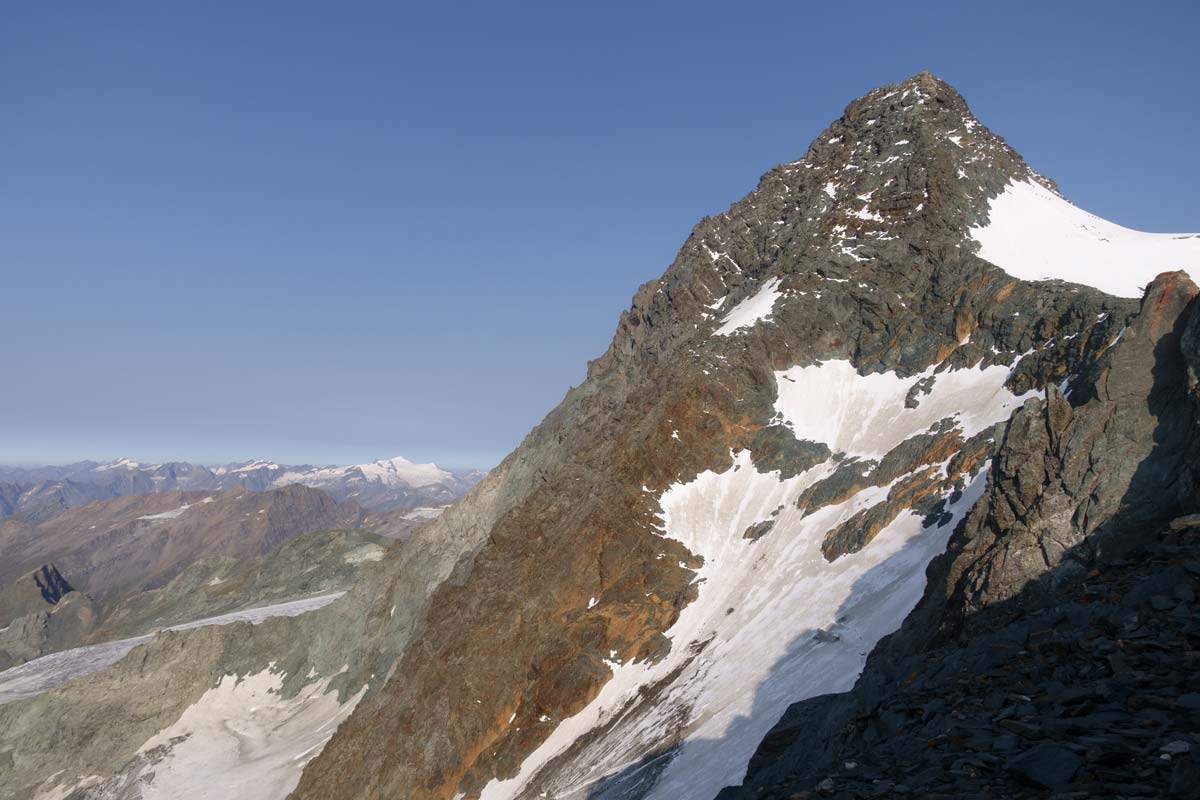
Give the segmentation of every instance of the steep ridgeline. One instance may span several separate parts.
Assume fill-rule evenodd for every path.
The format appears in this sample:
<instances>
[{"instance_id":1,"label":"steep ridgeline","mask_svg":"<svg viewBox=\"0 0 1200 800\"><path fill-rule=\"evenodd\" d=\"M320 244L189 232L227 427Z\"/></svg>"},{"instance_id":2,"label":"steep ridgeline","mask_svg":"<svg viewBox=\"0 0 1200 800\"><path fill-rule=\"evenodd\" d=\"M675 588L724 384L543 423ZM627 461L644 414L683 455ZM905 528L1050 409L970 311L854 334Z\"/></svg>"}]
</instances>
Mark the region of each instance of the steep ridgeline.
<instances>
[{"instance_id":1,"label":"steep ridgeline","mask_svg":"<svg viewBox=\"0 0 1200 800\"><path fill-rule=\"evenodd\" d=\"M293 619L162 636L102 673L0 710L0 793L79 799L185 796L199 786L225 796L325 800L345 798L707 798L740 781L761 740L794 701L851 689L878 640L899 628L926 590L926 569L982 495L1012 414L1029 400L1103 382L1089 376L1138 314L1141 290L1159 271L1196 265L1200 239L1129 232L1076 210L970 113L959 94L931 75L923 74L858 99L794 162L772 169L749 196L697 226L663 277L640 287L608 350L527 439L465 498L389 553L372 577L327 608ZM1078 277L1098 262L1110 295L1082 285L1031 278ZM1042 240L1022 250L1022 233L1035 228ZM1059 247L1047 262L1038 247Z\"/></svg>"},{"instance_id":2,"label":"steep ridgeline","mask_svg":"<svg viewBox=\"0 0 1200 800\"><path fill-rule=\"evenodd\" d=\"M485 524L458 540L463 556L425 603L390 680L366 697L302 776L296 798L610 797L705 798L740 779L758 743L791 701L850 688L877 640L898 627L924 591L926 566L984 490L988 466L1013 411L1056 384L1068 388L1123 332L1144 286L1160 269L1196 262L1200 240L1126 232L1076 210L971 115L959 94L924 73L854 101L800 160L770 170L747 198L697 226L664 277L640 288L606 355L499 469L497 491L469 496L459 510ZM1083 260L1112 244L1111 296L1077 284L1019 281L979 256L981 249L1026 278L1082 274L1076 262L1027 263L1023 249L1008 245L1031 217L1062 221L1042 237L1079 239Z\"/></svg>"}]
</instances>

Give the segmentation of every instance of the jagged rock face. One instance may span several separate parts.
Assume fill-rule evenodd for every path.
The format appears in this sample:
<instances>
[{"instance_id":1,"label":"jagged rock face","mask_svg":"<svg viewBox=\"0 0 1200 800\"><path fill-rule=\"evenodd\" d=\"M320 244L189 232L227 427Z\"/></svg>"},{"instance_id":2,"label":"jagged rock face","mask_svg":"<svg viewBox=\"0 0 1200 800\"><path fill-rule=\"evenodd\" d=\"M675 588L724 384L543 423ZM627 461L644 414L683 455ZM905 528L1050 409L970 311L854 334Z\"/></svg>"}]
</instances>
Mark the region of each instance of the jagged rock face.
<instances>
[{"instance_id":1,"label":"jagged rock face","mask_svg":"<svg viewBox=\"0 0 1200 800\"><path fill-rule=\"evenodd\" d=\"M76 592L54 563L47 563L13 581L0 592L0 619L6 623L0 630L0 670L42 654L47 648L57 646L88 631L94 622L94 610L89 599Z\"/></svg>"},{"instance_id":2,"label":"jagged rock face","mask_svg":"<svg viewBox=\"0 0 1200 800\"><path fill-rule=\"evenodd\" d=\"M39 609L12 619L6 627L0 630L0 670L5 670L49 653L74 647L96 632L100 611L93 599L81 592L70 592L52 607Z\"/></svg>"},{"instance_id":3,"label":"jagged rock face","mask_svg":"<svg viewBox=\"0 0 1200 800\"><path fill-rule=\"evenodd\" d=\"M1184 273L1166 273L1149 286L1140 309L1119 340L1070 382L1067 397L1052 386L1044 399L1032 399L1013 417L991 470L987 490L930 568L927 592L900 631L880 644L854 690L792 705L759 748L743 788L722 792L722 798L781 798L827 794L951 793L957 796L1040 797L1053 790L1085 796L1193 796L1200 765L1175 743L1191 741L1200 730L1200 686L1189 668L1196 636L1195 590L1200 587L1200 525L1195 454L1200 442L1200 404L1193 373L1199 342L1191 335L1200 319L1199 289Z\"/></svg>"},{"instance_id":4,"label":"jagged rock face","mask_svg":"<svg viewBox=\"0 0 1200 800\"><path fill-rule=\"evenodd\" d=\"M1023 590L1030 577L1052 572L1060 580L1073 581L1088 573L1098 548L1127 549L1138 543L1134 534L1158 531L1168 520L1182 515L1196 488L1196 466L1190 459L1195 437L1181 341L1198 289L1184 273L1165 274L1150 286L1140 309L1117 345L1105 351L1069 388L1070 401L1052 386L1045 400L1033 400L1012 419L1003 451L991 475L988 495L971 513L960 539L969 544L951 549L957 563L947 576L953 612L964 622L986 606L1008 600Z\"/></svg>"},{"instance_id":5,"label":"jagged rock face","mask_svg":"<svg viewBox=\"0 0 1200 800\"><path fill-rule=\"evenodd\" d=\"M640 288L607 353L589 366L589 375L499 469L492 495L469 496L457 510L489 522L459 542L463 553L451 576L421 605L391 679L362 703L304 775L295 797L702 797L737 779L757 741L795 694L848 689L874 641L897 626L920 594L921 572L983 488L982 476L1009 415L1030 392L1072 377L1115 339L1137 304L1074 285L1019 282L977 257L970 230L987 222L988 202L1016 180L1054 188L971 116L961 96L925 73L855 100L800 160L776 168L742 201L697 226L665 276Z\"/></svg>"}]
</instances>

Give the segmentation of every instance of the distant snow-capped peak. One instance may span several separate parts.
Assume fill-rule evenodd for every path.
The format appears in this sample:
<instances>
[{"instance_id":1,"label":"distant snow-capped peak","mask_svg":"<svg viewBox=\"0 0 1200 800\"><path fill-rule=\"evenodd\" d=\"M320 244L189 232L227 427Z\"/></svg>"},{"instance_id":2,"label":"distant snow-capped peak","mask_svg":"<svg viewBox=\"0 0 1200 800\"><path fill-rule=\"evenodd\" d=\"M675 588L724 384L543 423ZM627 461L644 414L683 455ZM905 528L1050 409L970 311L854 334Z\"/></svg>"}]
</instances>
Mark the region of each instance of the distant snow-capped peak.
<instances>
[{"instance_id":1,"label":"distant snow-capped peak","mask_svg":"<svg viewBox=\"0 0 1200 800\"><path fill-rule=\"evenodd\" d=\"M356 480L388 486L404 485L414 487L428 486L453 480L452 474L433 463L416 464L400 456L364 464L336 467L317 468L306 470L290 470L275 479L276 484L300 482L318 486L327 483L351 480Z\"/></svg>"},{"instance_id":2,"label":"distant snow-capped peak","mask_svg":"<svg viewBox=\"0 0 1200 800\"><path fill-rule=\"evenodd\" d=\"M138 462L128 458L124 457L99 465L93 468L94 471L104 471L116 469L139 469L143 466Z\"/></svg>"}]
</instances>

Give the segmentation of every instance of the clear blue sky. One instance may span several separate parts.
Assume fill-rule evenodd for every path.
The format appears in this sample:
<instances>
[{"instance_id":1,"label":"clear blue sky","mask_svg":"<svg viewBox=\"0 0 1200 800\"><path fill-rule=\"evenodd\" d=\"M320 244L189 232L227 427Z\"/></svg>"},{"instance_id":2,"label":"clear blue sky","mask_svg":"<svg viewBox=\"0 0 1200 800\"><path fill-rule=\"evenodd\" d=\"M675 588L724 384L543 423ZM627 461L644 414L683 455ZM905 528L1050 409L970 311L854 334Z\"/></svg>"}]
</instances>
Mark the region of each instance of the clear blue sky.
<instances>
[{"instance_id":1,"label":"clear blue sky","mask_svg":"<svg viewBox=\"0 0 1200 800\"><path fill-rule=\"evenodd\" d=\"M83 457L221 461L262 456L290 462L346 463L397 454L454 465L493 465L584 375L586 360L601 354L637 285L662 273L694 223L744 195L769 166L796 158L851 98L929 68L959 88L978 115L1084 208L1128 226L1152 230L1199 230L1200 16L1194 3L925 3L741 3L490 3L8 3L0 31L0 462L57 462Z\"/></svg>"}]
</instances>

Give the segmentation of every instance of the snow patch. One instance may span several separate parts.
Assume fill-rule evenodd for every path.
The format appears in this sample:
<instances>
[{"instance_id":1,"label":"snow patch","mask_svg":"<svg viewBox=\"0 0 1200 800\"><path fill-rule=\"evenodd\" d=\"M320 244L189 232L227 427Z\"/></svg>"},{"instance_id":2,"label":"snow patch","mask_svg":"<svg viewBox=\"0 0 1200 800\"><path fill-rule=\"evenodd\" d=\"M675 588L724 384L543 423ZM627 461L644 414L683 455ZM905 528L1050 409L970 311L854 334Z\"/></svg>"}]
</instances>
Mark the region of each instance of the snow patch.
<instances>
[{"instance_id":1,"label":"snow patch","mask_svg":"<svg viewBox=\"0 0 1200 800\"><path fill-rule=\"evenodd\" d=\"M347 717L366 691L366 687L340 705L327 679L307 685L294 697L285 699L280 695L285 675L268 670L243 677L227 675L182 714L176 722L147 741L139 751L144 752L161 745L170 747L167 756L151 767L154 779L141 786L142 800L161 800L250 797L260 800L283 800L297 785L304 766L319 753L340 722ZM188 737L183 741L170 745L175 737Z\"/></svg>"},{"instance_id":2,"label":"snow patch","mask_svg":"<svg viewBox=\"0 0 1200 800\"><path fill-rule=\"evenodd\" d=\"M447 506L441 506L437 507L417 507L408 511L403 515L405 519L414 520L424 520L438 518L445 510Z\"/></svg>"},{"instance_id":3,"label":"snow patch","mask_svg":"<svg viewBox=\"0 0 1200 800\"><path fill-rule=\"evenodd\" d=\"M346 480L353 480L389 486L402 486L421 487L451 481L454 475L432 463L417 464L400 457L370 463L340 467L329 467L310 470L286 472L273 480L272 486L282 486L293 483L318 487Z\"/></svg>"},{"instance_id":4,"label":"snow patch","mask_svg":"<svg viewBox=\"0 0 1200 800\"><path fill-rule=\"evenodd\" d=\"M715 331L715 335L726 336L752 326L771 315L776 301L783 295L779 290L780 278L771 278L756 293L738 303L726 314L724 323Z\"/></svg>"},{"instance_id":5,"label":"snow patch","mask_svg":"<svg viewBox=\"0 0 1200 800\"><path fill-rule=\"evenodd\" d=\"M366 562L378 562L382 560L385 554L384 548L375 544L367 544L349 552L344 555L343 560L347 565L355 565Z\"/></svg>"},{"instance_id":6,"label":"snow patch","mask_svg":"<svg viewBox=\"0 0 1200 800\"><path fill-rule=\"evenodd\" d=\"M150 521L166 519L172 519L180 517L184 512L190 508L190 504L185 504L177 509L172 510L155 514L139 516L136 520L150 520Z\"/></svg>"},{"instance_id":7,"label":"snow patch","mask_svg":"<svg viewBox=\"0 0 1200 800\"><path fill-rule=\"evenodd\" d=\"M94 471L104 471L116 469L138 469L141 467L140 463L128 458L122 458L96 467L95 466Z\"/></svg>"},{"instance_id":8,"label":"snow patch","mask_svg":"<svg viewBox=\"0 0 1200 800\"><path fill-rule=\"evenodd\" d=\"M1002 365L935 372L933 367L905 379L892 372L861 375L849 361L833 360L804 367L795 367L775 373L778 393L775 407L798 439L826 443L832 450L865 459L880 458L905 439L922 432L943 418L955 417L966 438L1007 417L1028 398L1036 395L1035 390L1017 397L1004 386L1011 369ZM930 394L921 396L918 408L905 408L905 398L914 384L931 376L934 382Z\"/></svg>"},{"instance_id":9,"label":"snow patch","mask_svg":"<svg viewBox=\"0 0 1200 800\"><path fill-rule=\"evenodd\" d=\"M280 469L279 465L269 461L261 460L255 460L231 470L229 472L238 473L255 471L260 469L275 470Z\"/></svg>"},{"instance_id":10,"label":"snow patch","mask_svg":"<svg viewBox=\"0 0 1200 800\"><path fill-rule=\"evenodd\" d=\"M1143 288L1161 272L1182 269L1193 273L1200 265L1200 234L1155 234L1128 229L1081 210L1050 190L1032 180L1009 183L1003 192L991 201L988 211L989 223L969 229L971 238L980 244L979 255L1015 277L1028 280L1058 279L1091 286L1120 297L1141 297Z\"/></svg>"}]
</instances>

